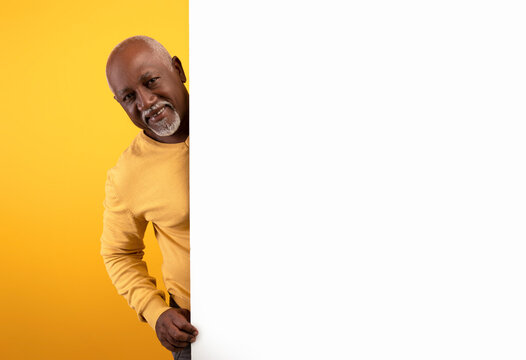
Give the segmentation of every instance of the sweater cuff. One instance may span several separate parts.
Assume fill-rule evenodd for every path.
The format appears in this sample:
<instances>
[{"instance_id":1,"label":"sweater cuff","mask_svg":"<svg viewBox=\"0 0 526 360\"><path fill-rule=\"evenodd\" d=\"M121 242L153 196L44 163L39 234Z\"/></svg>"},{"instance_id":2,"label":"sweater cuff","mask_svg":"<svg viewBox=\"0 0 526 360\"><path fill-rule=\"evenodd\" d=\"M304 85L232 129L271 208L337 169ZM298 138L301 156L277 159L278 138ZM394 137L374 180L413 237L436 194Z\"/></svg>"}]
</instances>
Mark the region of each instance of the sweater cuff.
<instances>
[{"instance_id":1,"label":"sweater cuff","mask_svg":"<svg viewBox=\"0 0 526 360\"><path fill-rule=\"evenodd\" d=\"M158 319L161 314L170 308L166 303L164 299L160 296L154 296L143 311L142 315L151 327L155 330L155 326Z\"/></svg>"}]
</instances>

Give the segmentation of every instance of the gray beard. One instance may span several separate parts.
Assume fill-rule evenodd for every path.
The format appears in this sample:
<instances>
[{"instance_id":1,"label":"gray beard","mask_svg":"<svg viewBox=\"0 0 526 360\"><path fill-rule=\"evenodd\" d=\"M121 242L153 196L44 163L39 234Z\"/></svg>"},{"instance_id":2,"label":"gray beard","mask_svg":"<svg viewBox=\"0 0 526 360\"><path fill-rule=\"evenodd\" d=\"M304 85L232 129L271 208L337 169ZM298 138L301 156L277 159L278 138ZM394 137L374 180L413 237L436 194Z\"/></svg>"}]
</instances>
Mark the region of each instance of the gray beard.
<instances>
[{"instance_id":1,"label":"gray beard","mask_svg":"<svg viewBox=\"0 0 526 360\"><path fill-rule=\"evenodd\" d=\"M179 115L176 110L175 112L174 110L175 116L175 118L173 122L168 121L166 118L160 121L155 124L155 127L149 127L156 135L161 137L170 136L174 134L178 129L180 126L181 121Z\"/></svg>"}]
</instances>

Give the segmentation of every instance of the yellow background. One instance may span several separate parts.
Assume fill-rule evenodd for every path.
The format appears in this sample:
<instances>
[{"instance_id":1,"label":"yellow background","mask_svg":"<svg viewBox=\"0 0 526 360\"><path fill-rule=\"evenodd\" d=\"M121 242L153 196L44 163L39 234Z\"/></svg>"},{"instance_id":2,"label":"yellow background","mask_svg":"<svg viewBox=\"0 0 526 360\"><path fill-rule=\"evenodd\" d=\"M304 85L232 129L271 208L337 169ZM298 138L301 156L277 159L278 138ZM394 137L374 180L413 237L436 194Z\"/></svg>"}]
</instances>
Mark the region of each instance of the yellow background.
<instances>
[{"instance_id":1,"label":"yellow background","mask_svg":"<svg viewBox=\"0 0 526 360\"><path fill-rule=\"evenodd\" d=\"M148 2L132 0L123 1L101 0L83 2L65 1L22 1L3 2L0 18L2 45L0 90L2 135L0 146L2 199L1 203L2 251L0 270L2 275L0 359L171 359L171 354L160 345L152 329L139 321L135 313L116 292L106 273L99 251L106 172L138 132L119 105L113 99L105 78L105 61L112 48L124 38L139 34L150 36L160 41L172 55L179 55L188 76L188 0L180 0ZM160 254L150 226L146 239L146 257L151 273L160 281Z\"/></svg>"}]
</instances>

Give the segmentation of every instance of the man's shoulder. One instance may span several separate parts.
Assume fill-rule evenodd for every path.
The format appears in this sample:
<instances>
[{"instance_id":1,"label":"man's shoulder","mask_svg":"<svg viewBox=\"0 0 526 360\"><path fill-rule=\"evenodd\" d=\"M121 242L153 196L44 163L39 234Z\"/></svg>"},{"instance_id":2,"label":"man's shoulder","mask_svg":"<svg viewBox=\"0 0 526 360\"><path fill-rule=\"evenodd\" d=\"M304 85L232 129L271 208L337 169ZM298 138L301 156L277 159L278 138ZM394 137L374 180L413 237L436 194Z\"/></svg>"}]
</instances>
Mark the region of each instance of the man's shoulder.
<instances>
[{"instance_id":1,"label":"man's shoulder","mask_svg":"<svg viewBox=\"0 0 526 360\"><path fill-rule=\"evenodd\" d=\"M143 157L143 152L140 143L140 134L135 137L127 148L122 152L114 166L108 170L108 180L110 180L116 184L124 182L127 182L137 176L142 166L141 161Z\"/></svg>"}]
</instances>

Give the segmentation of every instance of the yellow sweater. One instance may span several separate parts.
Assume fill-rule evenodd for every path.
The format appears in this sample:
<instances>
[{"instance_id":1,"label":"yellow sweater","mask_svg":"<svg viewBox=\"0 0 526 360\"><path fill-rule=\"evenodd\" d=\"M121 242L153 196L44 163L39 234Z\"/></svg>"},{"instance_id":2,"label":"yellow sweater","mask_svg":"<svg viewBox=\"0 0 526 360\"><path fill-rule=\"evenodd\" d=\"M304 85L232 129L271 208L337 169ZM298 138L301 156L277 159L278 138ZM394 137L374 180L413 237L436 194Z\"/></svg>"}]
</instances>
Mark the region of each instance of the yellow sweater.
<instances>
[{"instance_id":1,"label":"yellow sweater","mask_svg":"<svg viewBox=\"0 0 526 360\"><path fill-rule=\"evenodd\" d=\"M152 223L163 257L162 274L167 289L181 308L190 309L189 224L189 139L182 143L170 144L157 142L141 132L123 153L114 167L107 172L106 192L103 231L101 239L101 251L107 271L119 294L124 296L132 308L136 310L141 321L147 321L153 329L160 314L169 308L166 302L164 293L156 288L156 280L148 274L146 263L142 261L144 246L143 237L148 221Z\"/></svg>"}]
</instances>

